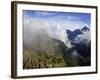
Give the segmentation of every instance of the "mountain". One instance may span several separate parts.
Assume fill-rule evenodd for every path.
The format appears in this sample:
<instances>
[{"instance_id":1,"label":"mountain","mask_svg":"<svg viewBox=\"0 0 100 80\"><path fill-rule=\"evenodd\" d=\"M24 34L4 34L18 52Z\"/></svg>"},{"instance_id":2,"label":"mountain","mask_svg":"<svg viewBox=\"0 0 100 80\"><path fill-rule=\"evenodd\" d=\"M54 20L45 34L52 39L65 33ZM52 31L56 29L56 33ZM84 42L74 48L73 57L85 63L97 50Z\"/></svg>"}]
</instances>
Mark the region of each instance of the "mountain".
<instances>
[{"instance_id":1,"label":"mountain","mask_svg":"<svg viewBox=\"0 0 100 80\"><path fill-rule=\"evenodd\" d=\"M76 51L77 51L77 56L79 56L78 59L79 57L78 62L79 64L85 66L83 65L88 65L89 67L91 60L90 62L91 58L91 55L90 57L91 53L91 44L90 31L88 27L86 26L85 26L81 29L75 29L74 31L66 30L66 31L68 35L68 37L71 43L74 47L72 48ZM72 51L71 49L71 53L73 54ZM74 53L76 54L76 52ZM71 56L73 57L75 56Z\"/></svg>"},{"instance_id":2,"label":"mountain","mask_svg":"<svg viewBox=\"0 0 100 80\"><path fill-rule=\"evenodd\" d=\"M86 26L84 26L81 30L85 32L90 30L89 29L87 26Z\"/></svg>"},{"instance_id":3,"label":"mountain","mask_svg":"<svg viewBox=\"0 0 100 80\"><path fill-rule=\"evenodd\" d=\"M68 35L69 40L73 41L77 35L82 34L82 31L79 29L75 29L74 31L66 30L66 32Z\"/></svg>"},{"instance_id":4,"label":"mountain","mask_svg":"<svg viewBox=\"0 0 100 80\"><path fill-rule=\"evenodd\" d=\"M50 37L49 36L45 31L42 31L40 35L38 32L34 38L34 39L30 44L26 44L30 42L24 42L23 46L24 46L23 61L23 69L27 69L40 68L49 68L62 67L75 66L72 60L68 55L68 49L64 42L60 41L62 40L54 39Z\"/></svg>"},{"instance_id":5,"label":"mountain","mask_svg":"<svg viewBox=\"0 0 100 80\"><path fill-rule=\"evenodd\" d=\"M68 48L68 44L66 44L65 43L62 39L57 38L53 37L51 37L45 29L41 29L36 31L35 30L33 34L32 32L30 36L30 33L26 35L24 35L23 46L23 69L33 69L38 68L36 69L41 68L48 68L65 67L69 67L82 66L86 66L90 65L90 58L91 60L90 54L91 48L90 44L92 43L89 43L88 47L87 45L83 43L85 42L83 37L86 37L87 40L87 36L84 36L84 34L87 35L87 34L82 32L82 30L84 31L85 30L86 32L86 28L84 28L80 29L75 29L75 31L66 30L67 34L63 34L64 36L68 34L69 41L72 43L70 44L75 46ZM63 30L61 31L59 31L55 34L60 35L60 32L62 33L63 31ZM77 39L79 36L80 38L83 42L79 42L81 41ZM66 43L67 43L69 42L66 41ZM76 39L77 43L75 41ZM62 38L61 36L60 38Z\"/></svg>"},{"instance_id":6,"label":"mountain","mask_svg":"<svg viewBox=\"0 0 100 80\"><path fill-rule=\"evenodd\" d=\"M79 43L84 44L88 46L91 40L91 34L89 28L85 26L85 28L84 26L81 30L83 33L76 36L73 42L75 43Z\"/></svg>"},{"instance_id":7,"label":"mountain","mask_svg":"<svg viewBox=\"0 0 100 80\"><path fill-rule=\"evenodd\" d=\"M81 29L75 29L74 31L66 30L66 34L68 34L68 37L70 41L70 42L74 43L72 42L77 43L84 42L88 40L88 36L85 36L89 34L90 36L89 28L86 26L85 26ZM82 40L83 38L83 42ZM84 34L84 32L85 32L85 33ZM84 40L84 38L85 38L85 39Z\"/></svg>"}]
</instances>

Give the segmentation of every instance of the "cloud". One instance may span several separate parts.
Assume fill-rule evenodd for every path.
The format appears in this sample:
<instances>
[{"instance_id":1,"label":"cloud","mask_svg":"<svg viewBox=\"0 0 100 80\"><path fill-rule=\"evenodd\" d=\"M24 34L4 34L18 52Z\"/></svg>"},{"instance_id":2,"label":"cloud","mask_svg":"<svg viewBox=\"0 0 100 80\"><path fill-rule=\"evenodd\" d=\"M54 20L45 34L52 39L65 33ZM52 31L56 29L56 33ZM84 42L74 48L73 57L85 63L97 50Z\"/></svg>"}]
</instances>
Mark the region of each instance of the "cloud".
<instances>
[{"instance_id":1,"label":"cloud","mask_svg":"<svg viewBox=\"0 0 100 80\"><path fill-rule=\"evenodd\" d=\"M92 32L88 31L86 32L85 32L81 35L76 36L81 38L81 40L87 39L86 40L90 41L91 39L90 33Z\"/></svg>"},{"instance_id":2,"label":"cloud","mask_svg":"<svg viewBox=\"0 0 100 80\"><path fill-rule=\"evenodd\" d=\"M49 35L49 37L60 40L65 43L67 47L71 47L71 45L69 41L65 30L63 30L61 26L59 24L55 26L54 26L48 22L47 21L36 18L32 18L28 17L27 20L24 20L24 29L23 27L24 31L23 29L24 37L24 42L28 44L29 44L33 43L31 42L34 41L34 40L38 34L42 34L41 30L45 30L47 35ZM54 29L55 27L55 31Z\"/></svg>"},{"instance_id":3,"label":"cloud","mask_svg":"<svg viewBox=\"0 0 100 80\"><path fill-rule=\"evenodd\" d=\"M75 41L76 42L86 44L88 46L91 40L91 31L86 31L88 32L85 32L82 34L76 36Z\"/></svg>"},{"instance_id":4,"label":"cloud","mask_svg":"<svg viewBox=\"0 0 100 80\"><path fill-rule=\"evenodd\" d=\"M24 25L23 28L23 32L24 36L23 34L24 42L27 44L32 44L32 43L35 39L38 34L42 34L42 30L44 30L48 32L49 26L49 24L42 20L28 17L26 18L28 19L24 18L23 25Z\"/></svg>"},{"instance_id":5,"label":"cloud","mask_svg":"<svg viewBox=\"0 0 100 80\"><path fill-rule=\"evenodd\" d=\"M81 21L75 20L77 21L73 21L65 20L67 21L62 21L58 23L62 26L62 28L66 30L67 29L73 31L76 29L81 29L87 24ZM87 27L89 27L88 24Z\"/></svg>"},{"instance_id":6,"label":"cloud","mask_svg":"<svg viewBox=\"0 0 100 80\"><path fill-rule=\"evenodd\" d=\"M25 21L23 21L24 27L24 31L23 29L24 33L24 41L28 43L29 44L30 43L31 45L31 43L35 38L36 35L42 32L41 31L41 30L45 30L47 34L51 37L62 41L69 47L71 47L70 41L68 39L66 31L67 29L73 31L76 29L81 29L87 24L83 22L78 20L72 21L74 20L59 20L61 19L54 21L56 20L46 20L44 19L31 17L27 15L25 15L23 20ZM70 19L74 18L73 19L76 17L69 17ZM59 17L60 19L60 16Z\"/></svg>"}]
</instances>

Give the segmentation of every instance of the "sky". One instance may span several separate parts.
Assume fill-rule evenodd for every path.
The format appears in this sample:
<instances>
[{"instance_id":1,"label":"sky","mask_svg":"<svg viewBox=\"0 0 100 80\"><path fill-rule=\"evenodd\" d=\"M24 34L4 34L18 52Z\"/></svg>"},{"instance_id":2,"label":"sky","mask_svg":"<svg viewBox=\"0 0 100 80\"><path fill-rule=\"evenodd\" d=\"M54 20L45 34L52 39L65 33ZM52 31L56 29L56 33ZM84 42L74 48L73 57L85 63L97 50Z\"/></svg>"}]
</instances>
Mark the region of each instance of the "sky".
<instances>
[{"instance_id":1,"label":"sky","mask_svg":"<svg viewBox=\"0 0 100 80\"><path fill-rule=\"evenodd\" d=\"M75 13L71 12L59 12L45 11L37 11L29 10L25 10L23 11L24 17L24 18L28 16L28 17L40 19L47 21L50 23L56 24L60 22L60 23L63 22L61 23L71 22L75 22L73 21L77 22L80 21L78 22L82 22L88 25L90 25L91 15L88 13L81 13L75 12L77 13L73 12Z\"/></svg>"},{"instance_id":2,"label":"sky","mask_svg":"<svg viewBox=\"0 0 100 80\"><path fill-rule=\"evenodd\" d=\"M23 23L24 31L23 29L24 33L24 40L32 42L29 40L33 40L33 39L37 34L41 32L41 30L45 30L48 34L50 36L56 39L63 41L65 44L67 40L68 42L68 36L66 32L66 30L69 30L74 31L76 29L81 29L85 26L87 26L89 29L91 24L90 21L91 23L91 14L87 13L81 13L75 12L77 13L73 12L75 13L69 12L57 12L45 11L41 11L27 10L23 10ZM70 43L68 43L66 44L70 46Z\"/></svg>"}]
</instances>

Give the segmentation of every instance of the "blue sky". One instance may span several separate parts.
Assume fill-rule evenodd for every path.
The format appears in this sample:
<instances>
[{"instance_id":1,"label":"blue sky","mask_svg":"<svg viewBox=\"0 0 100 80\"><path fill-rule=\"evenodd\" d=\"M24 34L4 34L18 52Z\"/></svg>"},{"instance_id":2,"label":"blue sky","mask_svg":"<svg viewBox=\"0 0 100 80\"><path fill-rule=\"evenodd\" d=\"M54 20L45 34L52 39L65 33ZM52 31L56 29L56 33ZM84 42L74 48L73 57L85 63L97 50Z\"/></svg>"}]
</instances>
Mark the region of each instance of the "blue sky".
<instances>
[{"instance_id":1,"label":"blue sky","mask_svg":"<svg viewBox=\"0 0 100 80\"><path fill-rule=\"evenodd\" d=\"M23 10L24 17L27 16L31 17L32 18L36 18L46 20L48 20L48 22L51 21L55 22L59 21L57 22L62 21L80 21L87 24L88 26L90 24L91 16L91 14L87 13L79 13L65 12L59 12L45 11L39 11L27 10Z\"/></svg>"},{"instance_id":2,"label":"blue sky","mask_svg":"<svg viewBox=\"0 0 100 80\"><path fill-rule=\"evenodd\" d=\"M90 21L91 23L91 14L89 13L85 13L71 12L63 12L49 11L43 11L29 10L23 10L23 17L24 23L25 25L28 21L29 24L27 25L31 24L34 28L34 26L39 25L39 23L42 23L40 22L47 24L51 26L51 28L54 28L54 26L58 26L58 24L61 28L61 29L65 30L70 29L68 30L74 31L76 29L81 29L85 26L87 26L89 29L91 25ZM35 24L32 23L36 22L35 23Z\"/></svg>"}]
</instances>

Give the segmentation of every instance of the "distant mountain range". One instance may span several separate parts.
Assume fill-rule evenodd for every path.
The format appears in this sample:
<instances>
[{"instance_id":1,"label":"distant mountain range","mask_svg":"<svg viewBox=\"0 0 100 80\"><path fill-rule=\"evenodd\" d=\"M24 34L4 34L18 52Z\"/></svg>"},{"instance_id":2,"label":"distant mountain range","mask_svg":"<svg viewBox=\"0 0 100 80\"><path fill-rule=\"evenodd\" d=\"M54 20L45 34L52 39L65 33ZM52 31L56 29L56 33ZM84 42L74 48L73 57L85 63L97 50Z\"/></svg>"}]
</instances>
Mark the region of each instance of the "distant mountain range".
<instances>
[{"instance_id":1,"label":"distant mountain range","mask_svg":"<svg viewBox=\"0 0 100 80\"><path fill-rule=\"evenodd\" d=\"M79 56L80 54L81 58L81 59L78 60L80 65L84 65L85 64L90 65L90 61L91 57L90 54L91 56L91 40L89 39L90 35L90 29L86 26L85 26L81 29L75 29L74 31L66 30L66 32L71 43L74 47L73 46L74 50L76 50ZM82 62L82 60L83 60L83 61ZM86 61L85 62L85 60L86 60Z\"/></svg>"},{"instance_id":2,"label":"distant mountain range","mask_svg":"<svg viewBox=\"0 0 100 80\"><path fill-rule=\"evenodd\" d=\"M68 35L69 40L72 42L73 42L78 35L80 35L85 34L83 33L89 31L89 28L86 26L85 26L81 29L75 29L74 31L66 30L66 32Z\"/></svg>"}]
</instances>

